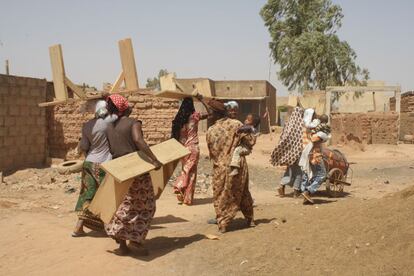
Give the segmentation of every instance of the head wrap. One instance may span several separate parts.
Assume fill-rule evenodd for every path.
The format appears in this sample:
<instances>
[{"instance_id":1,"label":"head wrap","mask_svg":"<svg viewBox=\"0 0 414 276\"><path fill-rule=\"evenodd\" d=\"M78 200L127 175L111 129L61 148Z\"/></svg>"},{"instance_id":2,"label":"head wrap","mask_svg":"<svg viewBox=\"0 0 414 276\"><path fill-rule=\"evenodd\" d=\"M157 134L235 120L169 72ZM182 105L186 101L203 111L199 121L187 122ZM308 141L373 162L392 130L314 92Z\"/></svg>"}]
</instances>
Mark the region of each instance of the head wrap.
<instances>
[{"instance_id":1,"label":"head wrap","mask_svg":"<svg viewBox=\"0 0 414 276\"><path fill-rule=\"evenodd\" d=\"M124 97L118 94L113 94L108 97L111 100L117 108L120 113L122 113L126 110L128 109L129 105L128 100Z\"/></svg>"},{"instance_id":2,"label":"head wrap","mask_svg":"<svg viewBox=\"0 0 414 276\"><path fill-rule=\"evenodd\" d=\"M313 114L314 116L315 110L312 108L308 108L304 110L303 121L306 128L313 128L317 126L320 122L318 119L313 119Z\"/></svg>"},{"instance_id":3,"label":"head wrap","mask_svg":"<svg viewBox=\"0 0 414 276\"><path fill-rule=\"evenodd\" d=\"M98 100L95 106L95 117L98 118L105 118L108 113L107 106L107 105L106 101L102 100Z\"/></svg>"},{"instance_id":4,"label":"head wrap","mask_svg":"<svg viewBox=\"0 0 414 276\"><path fill-rule=\"evenodd\" d=\"M225 109L232 109L237 108L238 110L239 106L238 103L235 101L229 101L227 102L223 105L227 108Z\"/></svg>"}]
</instances>

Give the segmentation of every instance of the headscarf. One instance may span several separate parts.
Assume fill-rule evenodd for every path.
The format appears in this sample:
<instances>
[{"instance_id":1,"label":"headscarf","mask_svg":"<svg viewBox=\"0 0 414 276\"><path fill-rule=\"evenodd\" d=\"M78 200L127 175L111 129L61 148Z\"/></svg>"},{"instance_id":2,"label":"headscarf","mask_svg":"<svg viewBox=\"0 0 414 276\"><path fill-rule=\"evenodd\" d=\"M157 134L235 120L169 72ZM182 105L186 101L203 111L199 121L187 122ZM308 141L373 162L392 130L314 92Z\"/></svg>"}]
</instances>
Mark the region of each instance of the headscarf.
<instances>
[{"instance_id":1,"label":"headscarf","mask_svg":"<svg viewBox=\"0 0 414 276\"><path fill-rule=\"evenodd\" d=\"M305 109L303 117L304 124L306 128L315 128L320 122L320 120L318 119L312 119L315 112L316 111L312 108L308 108L306 109Z\"/></svg>"},{"instance_id":2,"label":"headscarf","mask_svg":"<svg viewBox=\"0 0 414 276\"><path fill-rule=\"evenodd\" d=\"M107 106L107 102L103 100L98 100L95 106L95 117L98 118L104 118L106 117L108 113Z\"/></svg>"},{"instance_id":3,"label":"headscarf","mask_svg":"<svg viewBox=\"0 0 414 276\"><path fill-rule=\"evenodd\" d=\"M227 102L223 105L227 108L225 109L232 109L237 108L238 110L239 106L238 103L235 101L229 101Z\"/></svg>"},{"instance_id":4,"label":"headscarf","mask_svg":"<svg viewBox=\"0 0 414 276\"><path fill-rule=\"evenodd\" d=\"M107 98L110 99L117 109L118 110L118 114L116 115L120 116L129 108L129 104L127 99L124 97L118 94L112 94Z\"/></svg>"},{"instance_id":5,"label":"headscarf","mask_svg":"<svg viewBox=\"0 0 414 276\"><path fill-rule=\"evenodd\" d=\"M195 111L193 100L191 97L186 97L183 101L173 121L172 120L172 125L171 138L176 138L174 139L179 140L180 136L180 132L182 127L189 122L190 117Z\"/></svg>"}]
</instances>

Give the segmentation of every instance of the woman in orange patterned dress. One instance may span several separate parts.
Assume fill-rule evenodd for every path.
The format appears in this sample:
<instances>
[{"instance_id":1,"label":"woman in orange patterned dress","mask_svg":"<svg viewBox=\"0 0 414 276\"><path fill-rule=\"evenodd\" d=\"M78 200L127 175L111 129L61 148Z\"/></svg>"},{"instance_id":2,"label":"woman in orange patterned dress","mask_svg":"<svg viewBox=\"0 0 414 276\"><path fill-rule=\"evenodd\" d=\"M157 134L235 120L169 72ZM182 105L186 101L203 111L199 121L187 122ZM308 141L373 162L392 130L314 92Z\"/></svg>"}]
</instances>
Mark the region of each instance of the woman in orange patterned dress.
<instances>
[{"instance_id":1,"label":"woman in orange patterned dress","mask_svg":"<svg viewBox=\"0 0 414 276\"><path fill-rule=\"evenodd\" d=\"M192 205L197 177L197 168L200 152L199 148L198 129L198 122L208 118L209 113L203 114L196 111L194 105L192 97L189 97L184 99L177 114L176 115L172 123L172 132L171 136L177 140L187 148L190 152L190 154L182 159L182 169L181 174L177 179L174 185L174 193L176 194L179 204ZM203 100L201 95L197 94L197 98L202 102L208 112L209 110Z\"/></svg>"}]
</instances>

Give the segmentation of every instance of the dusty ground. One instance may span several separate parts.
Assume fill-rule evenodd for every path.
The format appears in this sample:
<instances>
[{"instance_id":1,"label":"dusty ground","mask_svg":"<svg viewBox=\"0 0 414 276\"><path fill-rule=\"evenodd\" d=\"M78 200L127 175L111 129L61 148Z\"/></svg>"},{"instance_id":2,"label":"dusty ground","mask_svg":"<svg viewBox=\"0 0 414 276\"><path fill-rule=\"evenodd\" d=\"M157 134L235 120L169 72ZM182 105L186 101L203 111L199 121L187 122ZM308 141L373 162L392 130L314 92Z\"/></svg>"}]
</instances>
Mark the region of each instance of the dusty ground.
<instances>
[{"instance_id":1,"label":"dusty ground","mask_svg":"<svg viewBox=\"0 0 414 276\"><path fill-rule=\"evenodd\" d=\"M92 231L91 237L73 238L69 235L76 220L73 208L77 198L79 175L61 176L55 173L53 169L29 170L18 172L5 178L7 185L3 184L0 191L0 275L230 275L414 275L414 182L414 147L410 145L386 146L367 146L364 152L347 147L340 148L353 164L353 185L346 188L347 196L340 198L329 198L321 191L314 206L304 206L299 199L275 197L275 189L280 177L280 170L270 167L267 161L276 141L268 136L262 136L248 160L251 174L251 191L255 200L255 216L258 227L245 229L240 216L231 224L230 232L219 236L215 226L206 224L206 220L215 216L211 202L211 189L208 184L208 175L211 170L209 162L205 157L200 160L200 186L197 190L195 205L190 207L177 205L169 186L158 201L154 222L146 243L151 252L149 256L118 257L108 252L116 247L115 242ZM206 234L218 235L220 240L208 240ZM206 154L206 146L202 143L202 153Z\"/></svg>"}]
</instances>

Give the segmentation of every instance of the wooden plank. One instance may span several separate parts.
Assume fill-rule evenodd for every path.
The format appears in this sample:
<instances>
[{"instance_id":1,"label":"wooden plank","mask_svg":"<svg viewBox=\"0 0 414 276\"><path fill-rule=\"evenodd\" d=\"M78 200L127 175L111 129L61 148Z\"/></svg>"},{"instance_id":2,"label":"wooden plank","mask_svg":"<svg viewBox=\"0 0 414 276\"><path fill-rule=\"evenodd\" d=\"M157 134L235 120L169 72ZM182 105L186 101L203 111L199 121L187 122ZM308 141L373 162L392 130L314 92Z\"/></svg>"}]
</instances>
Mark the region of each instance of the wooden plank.
<instances>
[{"instance_id":1,"label":"wooden plank","mask_svg":"<svg viewBox=\"0 0 414 276\"><path fill-rule=\"evenodd\" d=\"M49 102L39 103L38 106L41 107L55 106L58 105L68 103L70 102L69 99L68 100L64 100L56 101Z\"/></svg>"},{"instance_id":2,"label":"wooden plank","mask_svg":"<svg viewBox=\"0 0 414 276\"><path fill-rule=\"evenodd\" d=\"M182 92L184 92L184 89L182 85L175 79L174 80L175 84L179 91L180 90Z\"/></svg>"},{"instance_id":3,"label":"wooden plank","mask_svg":"<svg viewBox=\"0 0 414 276\"><path fill-rule=\"evenodd\" d=\"M120 88L123 81L124 83L125 77L124 71L123 70L119 75L117 79L113 85L110 91L110 93L117 92Z\"/></svg>"},{"instance_id":4,"label":"wooden plank","mask_svg":"<svg viewBox=\"0 0 414 276\"><path fill-rule=\"evenodd\" d=\"M193 95L188 93L178 91L164 90L159 92L154 93L154 96L163 98L178 99L182 99L188 97L193 97ZM217 96L211 97L207 96L203 96L203 98L207 99L228 100L234 100L238 101L247 100L263 100L267 98L268 98L268 96L248 97L223 97Z\"/></svg>"},{"instance_id":5,"label":"wooden plank","mask_svg":"<svg viewBox=\"0 0 414 276\"><path fill-rule=\"evenodd\" d=\"M190 153L187 149L174 139L172 139L162 143L151 147L151 149L163 165L160 169L156 171L153 166L146 161L146 157L141 157L136 153L127 155L104 163L100 166L108 173L100 186L96 194L89 207L90 211L101 218L105 223L109 223L114 214L125 196L130 186L133 182L136 176L147 173L149 169L155 196L158 199L173 173L180 159ZM119 179L127 179L122 181Z\"/></svg>"},{"instance_id":6,"label":"wooden plank","mask_svg":"<svg viewBox=\"0 0 414 276\"><path fill-rule=\"evenodd\" d=\"M59 43L58 45L54 45L50 47L49 46L49 51L51 63L53 80L54 86L55 98L59 101L68 99L68 95L67 88L64 81L65 79L65 72L63 58L61 45Z\"/></svg>"},{"instance_id":7,"label":"wooden plank","mask_svg":"<svg viewBox=\"0 0 414 276\"><path fill-rule=\"evenodd\" d=\"M63 100L57 101L57 100L50 102L39 103L38 106L41 107L45 107L58 105L68 103L78 102L83 101L94 100L103 98L102 95L94 95L90 96L86 95L85 98L81 99L68 98L67 100ZM116 93L119 94L130 94L138 91L135 90L131 90L133 91L127 90L125 91L120 91ZM146 91L148 90L143 90Z\"/></svg>"},{"instance_id":8,"label":"wooden plank","mask_svg":"<svg viewBox=\"0 0 414 276\"><path fill-rule=\"evenodd\" d=\"M121 183L117 182L110 174L107 174L101 184L88 208L91 212L100 217L104 223L109 223L113 216L123 199L134 179Z\"/></svg>"},{"instance_id":9,"label":"wooden plank","mask_svg":"<svg viewBox=\"0 0 414 276\"><path fill-rule=\"evenodd\" d=\"M126 89L131 90L135 90L139 88L137 72L134 55L133 49L132 42L130 38L126 38L128 39L120 40L119 43L119 47L121 59L122 67L125 78L125 85Z\"/></svg>"},{"instance_id":10,"label":"wooden plank","mask_svg":"<svg viewBox=\"0 0 414 276\"><path fill-rule=\"evenodd\" d=\"M178 91L164 90L165 91L156 92L154 95L154 96L164 98L178 99L182 99L188 97L193 97L191 96L193 95Z\"/></svg>"},{"instance_id":11,"label":"wooden plank","mask_svg":"<svg viewBox=\"0 0 414 276\"><path fill-rule=\"evenodd\" d=\"M105 223L109 223L125 196L134 180L133 178L123 182L118 182L111 174L107 174L101 184L88 208L91 212L100 217ZM165 165L159 170L150 172L155 198L158 199L161 195L165 187L173 173L179 161L174 161Z\"/></svg>"},{"instance_id":12,"label":"wooden plank","mask_svg":"<svg viewBox=\"0 0 414 276\"><path fill-rule=\"evenodd\" d=\"M151 164L146 156L140 152L135 152L101 164L102 169L113 176L117 181L122 182L148 172L154 169L154 166ZM171 139L151 147L151 149L160 162L164 165L171 162L179 159L191 153L184 146L174 139Z\"/></svg>"},{"instance_id":13,"label":"wooden plank","mask_svg":"<svg viewBox=\"0 0 414 276\"><path fill-rule=\"evenodd\" d=\"M169 180L173 174L176 167L179 161L180 160L176 160L174 161L166 164L159 170L154 170L150 171L155 197L157 199L160 197L163 191Z\"/></svg>"},{"instance_id":14,"label":"wooden plank","mask_svg":"<svg viewBox=\"0 0 414 276\"><path fill-rule=\"evenodd\" d=\"M384 92L397 91L401 89L400 86L331 86L326 88L327 91L340 92Z\"/></svg>"},{"instance_id":15,"label":"wooden plank","mask_svg":"<svg viewBox=\"0 0 414 276\"><path fill-rule=\"evenodd\" d=\"M66 85L81 99L85 98L85 94L81 88L74 84L71 80L66 77L65 78L64 80Z\"/></svg>"}]
</instances>

